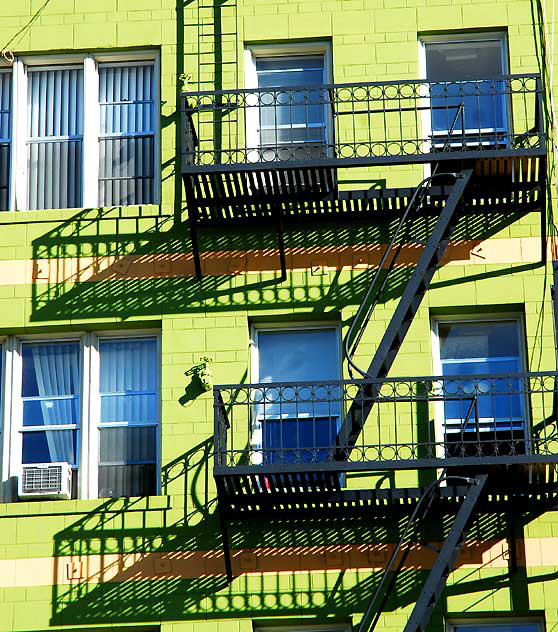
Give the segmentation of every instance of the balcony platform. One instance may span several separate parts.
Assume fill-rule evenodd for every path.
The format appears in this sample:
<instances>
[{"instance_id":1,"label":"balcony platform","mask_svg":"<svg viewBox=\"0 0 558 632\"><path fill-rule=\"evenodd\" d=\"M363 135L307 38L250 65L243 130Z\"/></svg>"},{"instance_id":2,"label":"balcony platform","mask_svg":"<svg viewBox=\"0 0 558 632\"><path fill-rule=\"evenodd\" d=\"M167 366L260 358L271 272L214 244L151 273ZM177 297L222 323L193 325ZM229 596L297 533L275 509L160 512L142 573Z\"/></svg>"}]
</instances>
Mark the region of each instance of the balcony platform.
<instances>
[{"instance_id":1,"label":"balcony platform","mask_svg":"<svg viewBox=\"0 0 558 632\"><path fill-rule=\"evenodd\" d=\"M182 95L183 139L182 169L197 275L202 275L197 232L203 228L224 229L228 226L258 227L267 224L276 226L283 273L285 278L283 231L291 224L321 220L382 221L389 215L403 213L413 189L345 191L338 187L339 170L358 167L386 167L392 165L426 164L448 172L460 171L466 163L475 173L465 197L464 212L484 213L544 211L546 182L546 135L543 117L541 76L533 74L454 82L429 82L421 80L187 93ZM417 212L436 213L444 197L443 189L434 190Z\"/></svg>"},{"instance_id":2,"label":"balcony platform","mask_svg":"<svg viewBox=\"0 0 558 632\"><path fill-rule=\"evenodd\" d=\"M220 496L237 509L268 506L290 508L318 505L345 494L345 478L351 474L388 474L406 470L446 471L461 476L488 472L500 491L524 493L533 486L556 485L552 469L558 462L558 372L496 375L423 377L221 386L214 390L215 428L215 455L214 474ZM354 442L343 431L352 415L365 416L363 430ZM514 485L510 490L511 471Z\"/></svg>"},{"instance_id":3,"label":"balcony platform","mask_svg":"<svg viewBox=\"0 0 558 632\"><path fill-rule=\"evenodd\" d=\"M264 513L274 517L300 518L324 516L343 518L385 513L386 511L408 513L423 495L427 487L393 487L374 489L341 489L338 476L298 473L278 475L250 475L230 474L216 477L220 509L228 519L244 519L251 515L260 516ZM551 466L537 467L530 471L522 466L492 467L462 469L449 482L438 489L435 501L449 511L465 497L468 487L460 477L471 477L480 473L488 474L489 482L484 508L505 510L513 505L514 510L526 510L534 508L533 499L551 509L558 509L558 481L552 479ZM511 476L515 480L510 484ZM453 476L450 470L448 476Z\"/></svg>"}]
</instances>

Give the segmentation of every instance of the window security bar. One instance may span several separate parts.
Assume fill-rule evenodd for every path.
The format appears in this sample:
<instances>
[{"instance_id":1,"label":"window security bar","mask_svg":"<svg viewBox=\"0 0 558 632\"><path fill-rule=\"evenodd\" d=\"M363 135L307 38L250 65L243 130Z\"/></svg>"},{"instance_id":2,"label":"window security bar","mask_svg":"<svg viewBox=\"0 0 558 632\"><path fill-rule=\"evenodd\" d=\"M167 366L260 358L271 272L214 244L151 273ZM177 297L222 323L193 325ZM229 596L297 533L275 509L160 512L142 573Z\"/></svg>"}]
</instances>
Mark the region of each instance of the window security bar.
<instances>
[{"instance_id":1,"label":"window security bar","mask_svg":"<svg viewBox=\"0 0 558 632\"><path fill-rule=\"evenodd\" d=\"M466 376L393 378L378 380L359 380L219 386L215 390L215 463L218 468L239 468L244 471L323 470L407 469L421 467L448 467L453 465L558 462L558 413L556 409L558 372ZM359 407L370 408L370 400L375 404L354 448L338 445L338 428L349 411ZM336 454L350 454L346 460L336 460Z\"/></svg>"},{"instance_id":2,"label":"window security bar","mask_svg":"<svg viewBox=\"0 0 558 632\"><path fill-rule=\"evenodd\" d=\"M265 88L187 93L182 95L184 170L231 168L241 165L286 167L294 165L351 161L361 165L378 162L425 161L427 156L463 152L469 155L510 155L544 153L545 139L540 75L526 74L462 81L441 81L431 82L420 80L280 88Z\"/></svg>"}]
</instances>

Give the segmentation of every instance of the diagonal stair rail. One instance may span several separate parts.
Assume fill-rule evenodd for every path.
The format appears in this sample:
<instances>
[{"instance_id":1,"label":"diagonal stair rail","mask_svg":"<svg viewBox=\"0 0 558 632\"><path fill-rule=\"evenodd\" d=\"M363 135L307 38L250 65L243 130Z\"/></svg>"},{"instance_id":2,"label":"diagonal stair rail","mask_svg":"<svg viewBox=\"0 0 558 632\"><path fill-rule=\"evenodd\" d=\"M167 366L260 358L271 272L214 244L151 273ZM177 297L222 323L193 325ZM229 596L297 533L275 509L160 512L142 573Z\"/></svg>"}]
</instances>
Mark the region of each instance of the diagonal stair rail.
<instances>
[{"instance_id":1,"label":"diagonal stair rail","mask_svg":"<svg viewBox=\"0 0 558 632\"><path fill-rule=\"evenodd\" d=\"M445 586L463 545L467 529L487 479L487 475L479 475L474 478L442 475L425 489L407 523L402 535L385 567L382 577L371 599L358 628L358 632L373 632L396 584L397 578L404 565L413 545L417 542L417 526L426 520L436 494L442 482L456 479L468 483L469 487L451 528L441 548L403 632L419 632L425 629L430 619L433 610Z\"/></svg>"},{"instance_id":2,"label":"diagonal stair rail","mask_svg":"<svg viewBox=\"0 0 558 632\"><path fill-rule=\"evenodd\" d=\"M444 254L457 216L456 211L474 170L469 168L453 174L455 182L416 266L405 288L393 315L366 373L366 377L373 380L386 377L416 313ZM355 444L374 403L375 395L373 385L362 386L362 393L354 399L337 436L337 447L333 455L336 460L346 460Z\"/></svg>"},{"instance_id":3,"label":"diagonal stair rail","mask_svg":"<svg viewBox=\"0 0 558 632\"><path fill-rule=\"evenodd\" d=\"M470 488L457 514L453 524L424 585L403 632L421 632L425 630L430 620L433 611L446 585L448 578L454 567L465 540L466 530L487 480L487 475L483 474L470 479Z\"/></svg>"}]
</instances>

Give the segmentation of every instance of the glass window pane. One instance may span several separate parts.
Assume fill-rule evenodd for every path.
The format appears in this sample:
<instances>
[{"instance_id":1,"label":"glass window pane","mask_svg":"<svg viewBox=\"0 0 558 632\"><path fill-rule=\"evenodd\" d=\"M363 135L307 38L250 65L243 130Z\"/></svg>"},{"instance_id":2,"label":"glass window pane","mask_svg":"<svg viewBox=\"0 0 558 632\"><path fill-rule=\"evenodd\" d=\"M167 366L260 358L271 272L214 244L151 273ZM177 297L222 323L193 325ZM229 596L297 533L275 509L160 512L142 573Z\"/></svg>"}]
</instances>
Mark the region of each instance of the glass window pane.
<instances>
[{"instance_id":1,"label":"glass window pane","mask_svg":"<svg viewBox=\"0 0 558 632\"><path fill-rule=\"evenodd\" d=\"M341 410L340 392L333 387L329 391L320 392L320 397L312 397L309 392L302 394L294 388L288 400L279 399L279 391L267 391L265 395L266 404L257 403L258 391L254 391L256 425L253 437L254 444L263 448L262 460L266 463L287 462L316 462L327 458L330 446L334 445L339 423ZM340 375L339 358L339 342L337 329L325 329L258 332L259 382L294 382L338 380ZM261 423L261 433L258 427Z\"/></svg>"},{"instance_id":2,"label":"glass window pane","mask_svg":"<svg viewBox=\"0 0 558 632\"><path fill-rule=\"evenodd\" d=\"M103 466L99 467L99 478L98 482L99 498L135 497L147 496L156 494L156 468L155 464L140 464L137 465Z\"/></svg>"},{"instance_id":3,"label":"glass window pane","mask_svg":"<svg viewBox=\"0 0 558 632\"><path fill-rule=\"evenodd\" d=\"M457 131L462 131L460 114L455 121L459 105L463 103L463 113L466 130L479 132L483 130L487 132L505 129L506 123L506 105L503 82L493 81L504 74L503 42L499 39L462 42L425 43L427 74L428 81L442 83L432 87L432 126L434 131L444 131L452 128ZM460 83L446 84L447 81ZM480 79L488 79L488 81L477 81Z\"/></svg>"},{"instance_id":4,"label":"glass window pane","mask_svg":"<svg viewBox=\"0 0 558 632\"><path fill-rule=\"evenodd\" d=\"M258 333L259 376L258 382L273 382L334 380L339 379L340 370L339 363L339 346L338 333L336 329L314 329L316 330L282 331L267 331Z\"/></svg>"},{"instance_id":5,"label":"glass window pane","mask_svg":"<svg viewBox=\"0 0 558 632\"><path fill-rule=\"evenodd\" d=\"M23 371L22 384L22 397L28 397L73 396L79 394L81 377L80 372L80 346L78 342L55 342L51 343L23 343L22 348L22 367Z\"/></svg>"},{"instance_id":6,"label":"glass window pane","mask_svg":"<svg viewBox=\"0 0 558 632\"><path fill-rule=\"evenodd\" d=\"M82 206L82 147L83 125L83 68L77 67L69 69L29 69L28 74L28 203L29 209L60 208L72 208Z\"/></svg>"},{"instance_id":7,"label":"glass window pane","mask_svg":"<svg viewBox=\"0 0 558 632\"><path fill-rule=\"evenodd\" d=\"M9 206L9 195L11 139L11 115L12 99L11 95L12 79L11 72L4 72L0 71L0 211L8 210Z\"/></svg>"},{"instance_id":8,"label":"glass window pane","mask_svg":"<svg viewBox=\"0 0 558 632\"><path fill-rule=\"evenodd\" d=\"M80 389L81 385L80 346L78 342L58 342L56 343L26 343L22 345L22 373L23 427L38 426L51 426L72 424L80 425Z\"/></svg>"},{"instance_id":9,"label":"glass window pane","mask_svg":"<svg viewBox=\"0 0 558 632\"><path fill-rule=\"evenodd\" d=\"M519 357L519 334L517 321L503 321L488 323L484 322L454 323L439 324L439 332L441 360L449 360L468 359L472 358L485 359L504 357Z\"/></svg>"},{"instance_id":10,"label":"glass window pane","mask_svg":"<svg viewBox=\"0 0 558 632\"><path fill-rule=\"evenodd\" d=\"M100 433L100 465L114 464L155 463L157 458L156 451L156 427L118 427L116 428L101 428Z\"/></svg>"},{"instance_id":11,"label":"glass window pane","mask_svg":"<svg viewBox=\"0 0 558 632\"><path fill-rule=\"evenodd\" d=\"M504 74L502 43L501 39L463 42L452 42L426 43L425 47L427 70L428 81L450 81L485 78L496 78Z\"/></svg>"},{"instance_id":12,"label":"glass window pane","mask_svg":"<svg viewBox=\"0 0 558 632\"><path fill-rule=\"evenodd\" d=\"M303 90L297 91L276 92L273 96L262 94L263 104L260 108L260 144L264 146L297 143L326 143L326 124L327 116L325 92L321 90ZM259 88L296 87L308 88L325 85L325 60L323 55L314 55L310 56L272 57L257 57L255 62ZM285 159L294 159L293 155ZM275 158L281 158L278 154Z\"/></svg>"},{"instance_id":13,"label":"glass window pane","mask_svg":"<svg viewBox=\"0 0 558 632\"><path fill-rule=\"evenodd\" d=\"M509 447L509 439L523 440L526 417L526 404L519 379L497 379L489 376L487 379L448 381L446 385L448 397L444 403L445 427L446 438L453 442L480 442L479 447L472 446L471 451L491 449L494 441L499 441L498 449L501 454ZM440 323L438 327L442 372L445 377L513 374L521 372L523 368L520 350L518 321ZM513 449L518 450L524 449L516 443ZM458 448L454 455L461 454Z\"/></svg>"},{"instance_id":14,"label":"glass window pane","mask_svg":"<svg viewBox=\"0 0 558 632\"><path fill-rule=\"evenodd\" d=\"M154 202L154 146L156 121L154 71L153 64L128 65L124 64L99 64L100 96L100 123L101 131L99 172L100 176L99 187L100 204L104 206L134 204L148 204Z\"/></svg>"},{"instance_id":15,"label":"glass window pane","mask_svg":"<svg viewBox=\"0 0 558 632\"><path fill-rule=\"evenodd\" d=\"M137 339L135 340L103 340L99 343L100 361L101 423L117 422L158 422L158 372L157 343L156 339Z\"/></svg>"},{"instance_id":16,"label":"glass window pane","mask_svg":"<svg viewBox=\"0 0 558 632\"><path fill-rule=\"evenodd\" d=\"M100 156L99 189L102 206L115 205L148 204L153 201L154 191L154 166L153 162L154 136L139 136L127 138L109 138L100 140Z\"/></svg>"},{"instance_id":17,"label":"glass window pane","mask_svg":"<svg viewBox=\"0 0 558 632\"><path fill-rule=\"evenodd\" d=\"M77 435L77 430L53 430L51 431L28 431L23 433L22 442L22 463L26 464L56 462L68 462L72 465L77 465L76 441Z\"/></svg>"},{"instance_id":18,"label":"glass window pane","mask_svg":"<svg viewBox=\"0 0 558 632\"><path fill-rule=\"evenodd\" d=\"M79 399L76 395L76 397L64 399L32 399L23 401L23 427L36 426L48 426L64 424L79 424L80 413L79 406Z\"/></svg>"}]
</instances>

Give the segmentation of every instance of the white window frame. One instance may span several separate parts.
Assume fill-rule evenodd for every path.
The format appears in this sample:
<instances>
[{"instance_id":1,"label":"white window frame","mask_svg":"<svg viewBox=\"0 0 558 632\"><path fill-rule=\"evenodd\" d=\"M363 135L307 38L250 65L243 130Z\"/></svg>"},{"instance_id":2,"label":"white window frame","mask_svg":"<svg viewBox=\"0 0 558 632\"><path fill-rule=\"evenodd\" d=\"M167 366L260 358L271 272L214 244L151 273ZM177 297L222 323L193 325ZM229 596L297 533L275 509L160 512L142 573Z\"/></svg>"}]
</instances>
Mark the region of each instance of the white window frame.
<instances>
[{"instance_id":1,"label":"white window frame","mask_svg":"<svg viewBox=\"0 0 558 632\"><path fill-rule=\"evenodd\" d=\"M100 424L100 363L99 340L113 340L152 339L156 340L157 365L158 423L137 423L125 424L130 427L156 427L156 476L155 495L161 494L161 414L162 410L161 385L161 336L159 331L147 330L125 331L89 332L47 336L42 335L12 336L0 340L2 347L2 414L3 420L1 437L2 445L2 475L3 487L7 488L9 480L20 476L22 471L22 423L23 401L21 397L22 362L21 348L24 343L45 343L79 341L80 351L81 387L80 391L81 421L77 428L78 434L76 450L77 454L77 499L98 499L99 444L98 440L100 428L116 426L116 424ZM4 498L0 497L1 501L16 500L16 498Z\"/></svg>"},{"instance_id":2,"label":"white window frame","mask_svg":"<svg viewBox=\"0 0 558 632\"><path fill-rule=\"evenodd\" d=\"M506 31L495 31L464 33L430 35L420 36L418 40L418 62L419 76L422 80L427 81L426 45L430 43L437 43L442 44L465 43L485 41L499 41L501 46L502 64L504 75L509 74L508 40ZM425 139L431 139L433 135L431 113L429 109L430 99L428 96L420 99L419 105L423 108L421 114L421 120L425 142L424 152L427 153L431 151L431 141ZM507 130L510 130L510 105L509 98L506 102L506 122Z\"/></svg>"},{"instance_id":3,"label":"white window frame","mask_svg":"<svg viewBox=\"0 0 558 632\"><path fill-rule=\"evenodd\" d=\"M431 318L431 340L433 367L433 375L442 377L443 373L440 351L439 330L439 324L464 323L489 323L507 321L515 321L518 327L519 349L522 371L528 371L527 358L524 336L525 328L524 316L520 313L507 313L446 316ZM443 401L434 401L434 409L436 452L437 458L444 458L443 444L445 439L445 418ZM527 442L530 437L531 424L529 417L529 407L526 406L525 434Z\"/></svg>"},{"instance_id":4,"label":"white window frame","mask_svg":"<svg viewBox=\"0 0 558 632\"><path fill-rule=\"evenodd\" d=\"M501 617L496 615L496 616L490 618L486 617L475 619L462 619L454 618L447 620L445 626L446 632L455 632L457 627L466 626L476 626L489 625L491 626L521 624L535 624L539 627L539 632L545 632L545 620L541 617Z\"/></svg>"},{"instance_id":5,"label":"white window frame","mask_svg":"<svg viewBox=\"0 0 558 632\"><path fill-rule=\"evenodd\" d=\"M326 41L317 42L300 42L260 45L248 45L245 49L244 56L245 78L245 89L258 89L258 80L256 62L257 57L283 57L290 58L309 55L324 55L324 72L326 84L333 82L332 46L330 42ZM259 119L259 109L251 97L256 95L247 95L245 116L246 130L246 146L248 150L252 149L257 150L260 146ZM329 114L326 123L330 135L334 135L333 120ZM255 152L249 152L248 159L252 162L259 162L259 151Z\"/></svg>"},{"instance_id":6,"label":"white window frame","mask_svg":"<svg viewBox=\"0 0 558 632\"><path fill-rule=\"evenodd\" d=\"M99 208L99 159L100 125L99 82L98 63L127 63L131 65L143 63L152 63L154 71L154 166L153 205L160 205L161 195L161 119L160 115L161 89L160 55L158 51L133 51L124 53L108 53L77 55L29 56L16 57L12 65L11 170L9 201L9 210L14 211L34 210L28 208L27 142L28 138L27 121L27 69L40 66L46 69L58 69L69 66L73 67L81 65L83 69L83 128L82 151L82 208ZM0 65L0 71L6 66Z\"/></svg>"}]
</instances>

